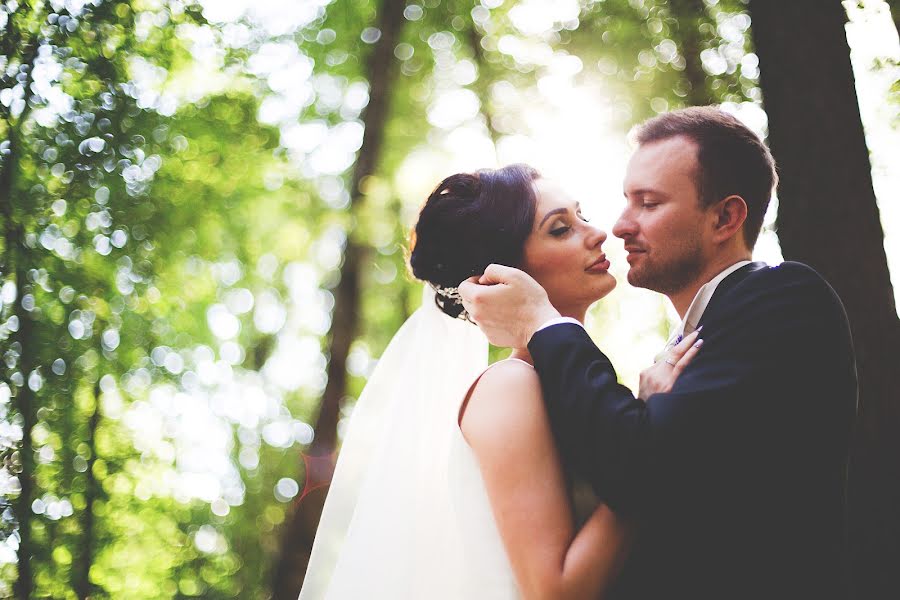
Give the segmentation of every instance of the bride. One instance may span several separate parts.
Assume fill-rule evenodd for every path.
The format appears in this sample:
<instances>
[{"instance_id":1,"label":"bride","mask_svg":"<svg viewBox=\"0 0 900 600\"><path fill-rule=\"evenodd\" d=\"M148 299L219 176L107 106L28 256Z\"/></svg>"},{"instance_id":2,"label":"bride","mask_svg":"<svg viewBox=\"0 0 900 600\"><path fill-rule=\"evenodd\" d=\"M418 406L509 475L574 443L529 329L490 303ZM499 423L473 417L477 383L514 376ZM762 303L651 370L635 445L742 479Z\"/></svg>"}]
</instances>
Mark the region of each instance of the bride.
<instances>
[{"instance_id":1,"label":"bride","mask_svg":"<svg viewBox=\"0 0 900 600\"><path fill-rule=\"evenodd\" d=\"M397 333L379 362L352 414L315 540L300 599L429 599L601 598L623 562L634 536L634 527L601 503L577 526L573 506L573 486L554 445L553 426L545 412L540 383L527 348L514 348L509 358L487 366L487 341L476 327L468 322L455 287L493 262L519 267L540 283L561 315L583 322L588 307L616 287L602 248L607 234L586 222L578 205L562 189L524 164L451 176L440 183L422 208L414 231L410 261L413 275L429 284L424 303ZM675 347L676 369L651 367L641 376L641 397L667 390L695 352L693 335Z\"/></svg>"}]
</instances>

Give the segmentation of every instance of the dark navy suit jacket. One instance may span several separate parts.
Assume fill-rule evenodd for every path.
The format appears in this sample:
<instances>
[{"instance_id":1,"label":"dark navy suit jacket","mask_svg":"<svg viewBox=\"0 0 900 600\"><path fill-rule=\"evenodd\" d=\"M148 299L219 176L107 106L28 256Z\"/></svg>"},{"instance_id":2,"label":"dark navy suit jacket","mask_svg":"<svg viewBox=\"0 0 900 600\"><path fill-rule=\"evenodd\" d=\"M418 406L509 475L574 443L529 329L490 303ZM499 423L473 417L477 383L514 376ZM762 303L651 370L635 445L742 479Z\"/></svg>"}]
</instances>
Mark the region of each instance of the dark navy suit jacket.
<instances>
[{"instance_id":1,"label":"dark navy suit jacket","mask_svg":"<svg viewBox=\"0 0 900 600\"><path fill-rule=\"evenodd\" d=\"M639 530L635 547L611 595L621 599L846 598L844 558L846 466L857 399L856 369L850 332L843 306L831 287L810 267L787 261L776 267L752 262L721 281L700 321L704 346L668 393L652 395L645 404L619 383L611 363L577 324L558 324L537 332L529 344L544 390L548 412L564 462L571 472L590 481L599 497L620 514L633 516Z\"/></svg>"}]
</instances>

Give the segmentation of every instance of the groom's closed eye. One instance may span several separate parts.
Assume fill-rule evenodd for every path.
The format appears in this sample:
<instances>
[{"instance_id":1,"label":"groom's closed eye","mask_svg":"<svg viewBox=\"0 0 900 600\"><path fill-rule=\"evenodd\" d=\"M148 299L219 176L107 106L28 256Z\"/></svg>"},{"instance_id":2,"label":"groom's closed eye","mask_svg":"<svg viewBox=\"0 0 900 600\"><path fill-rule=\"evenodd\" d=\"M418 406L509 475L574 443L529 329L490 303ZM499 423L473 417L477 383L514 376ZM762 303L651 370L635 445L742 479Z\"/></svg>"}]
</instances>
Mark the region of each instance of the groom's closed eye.
<instances>
[{"instance_id":1,"label":"groom's closed eye","mask_svg":"<svg viewBox=\"0 0 900 600\"><path fill-rule=\"evenodd\" d=\"M642 207L649 207L658 205L668 198L667 194L657 190L651 189L638 189L624 192L624 196L626 201Z\"/></svg>"}]
</instances>

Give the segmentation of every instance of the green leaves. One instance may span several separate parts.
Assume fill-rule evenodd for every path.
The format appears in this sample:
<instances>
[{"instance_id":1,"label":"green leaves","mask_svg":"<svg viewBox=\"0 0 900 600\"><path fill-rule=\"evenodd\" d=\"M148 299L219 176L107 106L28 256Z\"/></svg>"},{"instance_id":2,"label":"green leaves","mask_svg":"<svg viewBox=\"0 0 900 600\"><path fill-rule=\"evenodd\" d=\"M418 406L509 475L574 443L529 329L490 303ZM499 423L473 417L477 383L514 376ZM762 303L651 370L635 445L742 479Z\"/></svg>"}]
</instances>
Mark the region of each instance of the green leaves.
<instances>
[{"instance_id":1,"label":"green leaves","mask_svg":"<svg viewBox=\"0 0 900 600\"><path fill-rule=\"evenodd\" d=\"M426 194L451 165L521 155L534 121L531 109L549 104L561 81L599 88L615 123L623 129L648 115L693 102L758 100L755 67L748 57L743 3L612 0L571 4L426 0L405 4L398 40L387 54L394 84L382 91L367 80L367 61L377 39L379 1L230 3L133 0L5 3L0 16L0 419L0 594L43 597L268 598L286 526L305 488L304 459L326 381L327 347L348 239L360 249L360 327L348 353L344 419L391 336L419 303L421 287L406 271L407 233ZM379 159L354 190L351 176L366 134L363 122L375 99L390 94ZM602 332L621 318L615 305L597 309ZM646 327L657 337L663 310Z\"/></svg>"}]
</instances>

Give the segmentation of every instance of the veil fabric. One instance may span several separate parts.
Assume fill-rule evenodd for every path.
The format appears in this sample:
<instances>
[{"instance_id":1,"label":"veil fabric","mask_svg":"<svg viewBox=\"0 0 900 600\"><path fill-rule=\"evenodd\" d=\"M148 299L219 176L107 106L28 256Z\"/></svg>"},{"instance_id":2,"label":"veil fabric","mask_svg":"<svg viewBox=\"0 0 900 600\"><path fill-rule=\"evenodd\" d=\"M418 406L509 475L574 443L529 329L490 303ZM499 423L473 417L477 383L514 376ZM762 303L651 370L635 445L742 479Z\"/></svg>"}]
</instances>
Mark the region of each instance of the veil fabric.
<instances>
[{"instance_id":1,"label":"veil fabric","mask_svg":"<svg viewBox=\"0 0 900 600\"><path fill-rule=\"evenodd\" d=\"M448 467L454 436L458 436L457 413L469 386L487 366L488 342L478 328L467 322L446 316L435 305L431 289L426 285L422 305L401 327L380 359L352 413L317 532L299 600L337 600L367 598L460 598L458 587L465 551L456 521Z\"/></svg>"}]
</instances>

